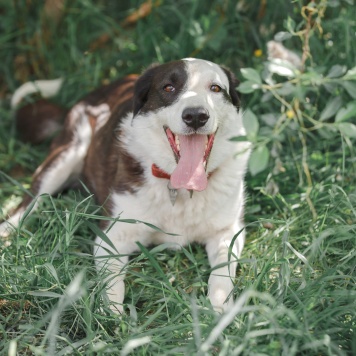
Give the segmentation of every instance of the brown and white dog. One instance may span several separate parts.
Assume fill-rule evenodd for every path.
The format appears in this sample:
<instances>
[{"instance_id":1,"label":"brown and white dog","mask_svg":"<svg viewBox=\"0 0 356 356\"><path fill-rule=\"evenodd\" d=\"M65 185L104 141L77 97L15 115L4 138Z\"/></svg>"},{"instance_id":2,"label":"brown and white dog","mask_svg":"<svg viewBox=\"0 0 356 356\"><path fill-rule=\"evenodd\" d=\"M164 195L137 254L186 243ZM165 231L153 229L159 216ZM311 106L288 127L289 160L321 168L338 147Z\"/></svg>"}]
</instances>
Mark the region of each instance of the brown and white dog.
<instances>
[{"instance_id":1,"label":"brown and white dog","mask_svg":"<svg viewBox=\"0 0 356 356\"><path fill-rule=\"evenodd\" d=\"M208 281L210 301L216 311L226 310L234 302L231 296L237 263L244 245L243 207L244 203L244 177L250 149L249 142L233 142L230 138L245 135L235 81L231 72L209 61L189 58L161 65L151 66L141 77L129 76L91 93L73 107L66 116L64 128L52 144L50 154L34 173L31 191L34 197L26 198L14 215L0 225L0 234L4 236L19 223L31 201L44 193L53 194L79 180L83 181L94 194L98 202L110 216L134 219L152 224L162 230L158 231L145 224L115 223L107 232L108 224L100 225L116 249L97 237L94 254L98 269L106 268L117 278L111 278L107 291L113 310L122 312L125 292L124 279L128 256L138 249L137 241L144 245L173 242L180 246L195 242L205 245L212 271ZM174 238L163 231L177 234Z\"/></svg>"}]
</instances>

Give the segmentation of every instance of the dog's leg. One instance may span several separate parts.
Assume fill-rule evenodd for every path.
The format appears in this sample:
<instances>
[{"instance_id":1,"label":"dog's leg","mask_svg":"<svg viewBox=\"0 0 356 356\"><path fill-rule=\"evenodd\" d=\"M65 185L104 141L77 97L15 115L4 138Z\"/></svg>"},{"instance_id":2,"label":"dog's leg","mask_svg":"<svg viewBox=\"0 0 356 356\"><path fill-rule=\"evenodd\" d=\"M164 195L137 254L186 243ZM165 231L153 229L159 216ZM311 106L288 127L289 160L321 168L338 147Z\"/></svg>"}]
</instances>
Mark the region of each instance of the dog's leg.
<instances>
[{"instance_id":1,"label":"dog's leg","mask_svg":"<svg viewBox=\"0 0 356 356\"><path fill-rule=\"evenodd\" d=\"M132 225L118 222L107 233L108 239L112 242L111 246L98 236L95 241L94 256L97 269L100 274L102 273L107 274L107 276L104 281L106 285L106 294L110 301L110 307L113 312L123 314L123 304L125 293L125 288L124 281L126 274L126 269L130 254L138 250L138 245L127 236L137 236L138 231Z\"/></svg>"},{"instance_id":2,"label":"dog's leg","mask_svg":"<svg viewBox=\"0 0 356 356\"><path fill-rule=\"evenodd\" d=\"M245 236L242 226L238 226L237 228L222 231L220 235L210 239L206 245L206 249L211 267L213 268L208 281L208 296L215 311L220 312L228 310L233 303L233 297L230 295L233 289L233 280L236 276L237 260L240 256L243 248Z\"/></svg>"},{"instance_id":3,"label":"dog's leg","mask_svg":"<svg viewBox=\"0 0 356 356\"><path fill-rule=\"evenodd\" d=\"M72 172L73 166L75 162L73 155L74 154L73 149L70 145L59 147L49 155L45 161L38 167L33 177L30 192L32 196L26 196L19 207L9 219L0 225L0 237L8 237L11 233L12 229L18 227L20 222L26 211L35 199L36 201L31 210L31 212L37 208L39 201L39 197L43 194L53 194L59 191L64 186Z\"/></svg>"},{"instance_id":4,"label":"dog's leg","mask_svg":"<svg viewBox=\"0 0 356 356\"><path fill-rule=\"evenodd\" d=\"M129 255L139 250L136 240L146 246L149 242L152 229L143 224L136 224L118 221L114 225L109 227L108 231L103 230L110 242L110 245L98 236L95 241L94 253L94 257L97 269L100 274L104 273L106 276L104 281L106 285L106 294L110 301L110 307L113 312L123 314L123 303L125 295L125 288L124 281L129 258Z\"/></svg>"},{"instance_id":5,"label":"dog's leg","mask_svg":"<svg viewBox=\"0 0 356 356\"><path fill-rule=\"evenodd\" d=\"M94 249L94 255L97 271L108 275L104 280L106 287L106 295L111 302L110 307L112 311L119 314L123 313L123 305L125 290L124 280L126 273L125 267L128 263L128 254L125 250L117 251L114 250L98 236L96 239L96 246Z\"/></svg>"},{"instance_id":6,"label":"dog's leg","mask_svg":"<svg viewBox=\"0 0 356 356\"><path fill-rule=\"evenodd\" d=\"M18 226L26 210L36 198L36 202L32 208L32 212L38 205L38 198L43 194L54 194L64 188L79 176L83 167L85 157L90 143L92 132L90 124L85 112L85 108L83 104L77 104L68 115L67 120L68 127L67 131L63 133L61 138L53 148L46 160L38 167L33 177L31 188L32 197L26 197L21 205L9 219L0 225L0 237L8 237L12 229Z\"/></svg>"}]
</instances>

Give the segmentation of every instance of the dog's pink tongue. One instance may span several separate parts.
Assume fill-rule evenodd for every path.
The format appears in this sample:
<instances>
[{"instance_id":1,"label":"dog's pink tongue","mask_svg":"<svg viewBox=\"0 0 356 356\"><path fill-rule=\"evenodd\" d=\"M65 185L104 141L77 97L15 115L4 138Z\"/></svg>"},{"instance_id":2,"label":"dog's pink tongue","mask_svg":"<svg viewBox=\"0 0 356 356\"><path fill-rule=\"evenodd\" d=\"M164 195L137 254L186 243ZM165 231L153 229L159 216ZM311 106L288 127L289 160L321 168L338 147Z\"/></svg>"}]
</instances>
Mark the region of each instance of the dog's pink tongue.
<instances>
[{"instance_id":1,"label":"dog's pink tongue","mask_svg":"<svg viewBox=\"0 0 356 356\"><path fill-rule=\"evenodd\" d=\"M203 164L204 160L205 148L207 141L207 136L201 135L191 135L187 136L183 135L178 135L180 146L180 158L177 166L171 175L170 182L172 187L176 189L183 188L190 190L203 191L207 186L207 176Z\"/></svg>"}]
</instances>

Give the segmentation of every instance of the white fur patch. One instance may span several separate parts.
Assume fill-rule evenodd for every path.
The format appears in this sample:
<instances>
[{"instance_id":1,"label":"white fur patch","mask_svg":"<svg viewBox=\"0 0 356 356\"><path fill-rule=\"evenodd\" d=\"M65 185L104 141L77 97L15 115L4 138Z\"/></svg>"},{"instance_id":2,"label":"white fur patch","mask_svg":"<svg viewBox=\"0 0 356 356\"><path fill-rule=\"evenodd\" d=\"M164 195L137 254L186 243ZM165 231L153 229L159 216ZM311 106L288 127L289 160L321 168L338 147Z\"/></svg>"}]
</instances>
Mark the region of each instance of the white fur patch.
<instances>
[{"instance_id":1,"label":"white fur patch","mask_svg":"<svg viewBox=\"0 0 356 356\"><path fill-rule=\"evenodd\" d=\"M111 114L110 107L107 103L103 103L97 106L88 106L87 105L86 110L88 114L93 116L97 118L96 119L95 132L96 132L105 125L108 120L109 119Z\"/></svg>"},{"instance_id":2,"label":"white fur patch","mask_svg":"<svg viewBox=\"0 0 356 356\"><path fill-rule=\"evenodd\" d=\"M184 93L181 97L181 99L184 99L196 96L199 94L193 91L188 91Z\"/></svg>"}]
</instances>

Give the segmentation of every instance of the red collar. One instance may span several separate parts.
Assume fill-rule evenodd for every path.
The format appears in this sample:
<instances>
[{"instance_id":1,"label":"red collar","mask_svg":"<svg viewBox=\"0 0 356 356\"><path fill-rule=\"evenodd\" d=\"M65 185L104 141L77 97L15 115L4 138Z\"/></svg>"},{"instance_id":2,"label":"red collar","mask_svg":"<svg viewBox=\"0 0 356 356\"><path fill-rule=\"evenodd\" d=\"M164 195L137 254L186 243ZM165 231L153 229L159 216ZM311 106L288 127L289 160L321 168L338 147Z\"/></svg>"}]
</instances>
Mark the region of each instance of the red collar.
<instances>
[{"instance_id":1,"label":"red collar","mask_svg":"<svg viewBox=\"0 0 356 356\"><path fill-rule=\"evenodd\" d=\"M152 171L152 175L158 178L169 179L171 178L170 174L164 171L155 164L152 164L151 171Z\"/></svg>"}]
</instances>

